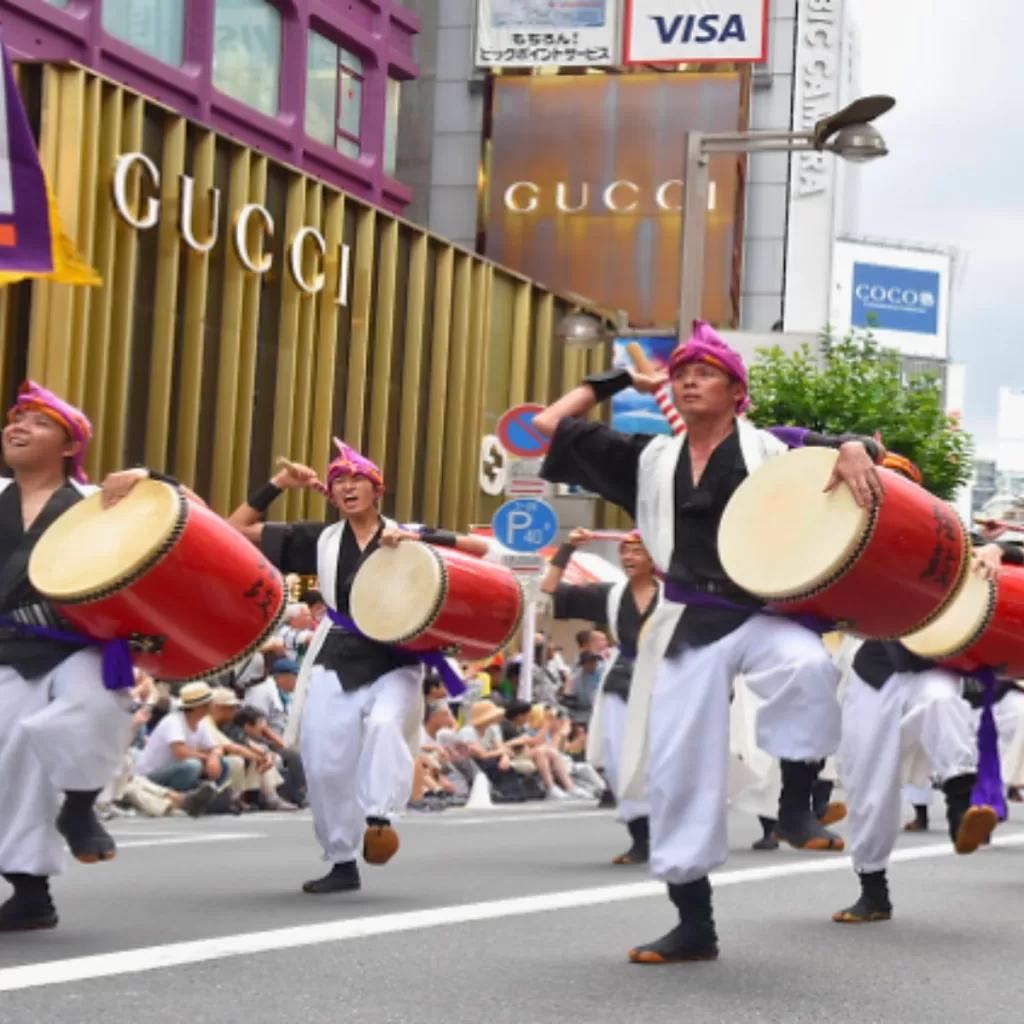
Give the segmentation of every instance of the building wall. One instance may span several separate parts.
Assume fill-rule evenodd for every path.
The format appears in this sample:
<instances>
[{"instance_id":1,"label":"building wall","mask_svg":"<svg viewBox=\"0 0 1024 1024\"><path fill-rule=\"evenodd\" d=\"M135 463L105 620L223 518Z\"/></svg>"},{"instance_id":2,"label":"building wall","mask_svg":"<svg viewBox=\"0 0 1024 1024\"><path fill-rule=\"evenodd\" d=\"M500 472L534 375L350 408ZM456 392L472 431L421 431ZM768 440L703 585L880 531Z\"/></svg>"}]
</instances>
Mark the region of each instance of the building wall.
<instances>
[{"instance_id":1,"label":"building wall","mask_svg":"<svg viewBox=\"0 0 1024 1024\"><path fill-rule=\"evenodd\" d=\"M461 528L489 518L500 499L484 499L477 482L480 441L507 407L528 400L545 402L609 360L609 353L554 346L553 326L570 301L449 243L86 70L69 66L22 64L17 75L65 228L104 282L94 290L36 281L0 290L0 398L10 404L20 380L29 375L85 409L96 429L86 466L91 477L138 462L171 472L225 514L268 476L280 455L323 469L330 458L332 434L366 452L383 467L388 486L383 510L401 519ZM283 497L272 512L274 518L323 517L323 499L304 491Z\"/></svg>"},{"instance_id":2,"label":"building wall","mask_svg":"<svg viewBox=\"0 0 1024 1024\"><path fill-rule=\"evenodd\" d=\"M783 153L753 154L748 160L747 210L741 296L741 327L746 331L767 332L782 318L788 206L789 158ZM750 129L756 131L789 131L791 125L797 0L771 0L769 11L769 58L767 64L755 71L751 104Z\"/></svg>"},{"instance_id":3,"label":"building wall","mask_svg":"<svg viewBox=\"0 0 1024 1024\"><path fill-rule=\"evenodd\" d=\"M0 0L0 28L6 45L16 58L81 64L160 102L196 121L392 211L401 212L412 197L408 187L388 174L384 164L389 78L401 82L413 79L418 70L412 55L413 40L420 26L417 17L395 0L264 0L280 13L277 112L266 114L213 88L217 0L149 0L152 10L145 10L145 0L126 7L125 0ZM353 157L307 136L305 129L308 39L311 28L355 54L363 64L361 136L361 153ZM220 33L235 33L234 54L274 46L247 0L222 0L230 18ZM166 35L179 40L180 67L158 59L104 29L105 4L108 19L122 13L129 31L140 32L139 46L167 46ZM264 73L273 76L273 58L257 59L244 71L258 81Z\"/></svg>"},{"instance_id":4,"label":"building wall","mask_svg":"<svg viewBox=\"0 0 1024 1024\"><path fill-rule=\"evenodd\" d=\"M405 4L422 22L416 48L422 71L418 80L405 87L398 156L398 177L413 186L413 198L404 215L462 246L475 247L477 241L480 181L483 146L486 75L474 69L473 46L476 16L476 0L406 0Z\"/></svg>"}]
</instances>

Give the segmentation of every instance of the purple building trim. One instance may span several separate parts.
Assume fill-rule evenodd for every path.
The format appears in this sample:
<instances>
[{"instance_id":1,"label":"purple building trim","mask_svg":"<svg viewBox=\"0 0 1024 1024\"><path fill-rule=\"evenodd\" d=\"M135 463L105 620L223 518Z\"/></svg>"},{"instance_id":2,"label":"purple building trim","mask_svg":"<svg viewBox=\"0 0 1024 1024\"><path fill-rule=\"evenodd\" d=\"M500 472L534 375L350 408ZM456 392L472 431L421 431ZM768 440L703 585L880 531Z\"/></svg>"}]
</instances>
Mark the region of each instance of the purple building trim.
<instances>
[{"instance_id":1,"label":"purple building trim","mask_svg":"<svg viewBox=\"0 0 1024 1024\"><path fill-rule=\"evenodd\" d=\"M383 171L387 77L405 80L416 78L419 69L412 55L412 41L420 27L418 18L394 0L269 0L282 14L282 51L279 114L268 116L216 91L212 83L214 27L214 0L187 0L183 67L172 67L104 33L101 23L102 0L72 0L64 9L42 0L0 0L0 31L13 58L54 62L72 61L92 69L166 105L193 120L400 215L411 199L411 191ZM312 28L357 54L365 65L361 130L362 156L353 160L304 134L308 29Z\"/></svg>"}]
</instances>

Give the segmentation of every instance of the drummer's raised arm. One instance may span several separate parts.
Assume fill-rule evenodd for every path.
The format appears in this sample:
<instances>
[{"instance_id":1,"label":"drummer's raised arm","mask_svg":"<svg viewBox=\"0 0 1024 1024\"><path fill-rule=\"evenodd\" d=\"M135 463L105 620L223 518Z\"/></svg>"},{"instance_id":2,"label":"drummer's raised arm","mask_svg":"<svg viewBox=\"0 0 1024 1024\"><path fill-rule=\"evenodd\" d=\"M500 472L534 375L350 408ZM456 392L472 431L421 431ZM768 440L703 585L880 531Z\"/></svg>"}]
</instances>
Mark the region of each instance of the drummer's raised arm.
<instances>
[{"instance_id":1,"label":"drummer's raised arm","mask_svg":"<svg viewBox=\"0 0 1024 1024\"><path fill-rule=\"evenodd\" d=\"M581 384L558 399L534 418L533 425L539 432L549 437L553 436L562 420L574 417L582 417L599 403L631 387L643 393L654 394L665 382L664 375L644 375L626 368L617 368L586 377Z\"/></svg>"},{"instance_id":2,"label":"drummer's raised arm","mask_svg":"<svg viewBox=\"0 0 1024 1024\"><path fill-rule=\"evenodd\" d=\"M226 522L257 546L261 545L263 533L263 517L271 505L286 489L311 487L318 483L317 473L308 467L293 463L287 463L278 470L269 482L251 494L246 502L233 511Z\"/></svg>"}]
</instances>

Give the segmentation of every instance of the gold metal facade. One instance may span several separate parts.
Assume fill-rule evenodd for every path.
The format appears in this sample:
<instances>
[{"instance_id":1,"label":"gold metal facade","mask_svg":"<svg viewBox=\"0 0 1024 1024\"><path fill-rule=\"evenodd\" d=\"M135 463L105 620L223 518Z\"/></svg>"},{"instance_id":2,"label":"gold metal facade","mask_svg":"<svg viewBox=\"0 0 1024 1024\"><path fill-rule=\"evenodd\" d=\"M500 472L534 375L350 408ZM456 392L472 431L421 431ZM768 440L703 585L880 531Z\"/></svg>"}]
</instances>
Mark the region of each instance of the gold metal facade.
<instances>
[{"instance_id":1,"label":"gold metal facade","mask_svg":"<svg viewBox=\"0 0 1024 1024\"><path fill-rule=\"evenodd\" d=\"M383 511L403 521L421 521L460 529L489 519L501 499L486 498L477 484L480 442L511 403L550 400L585 374L608 365L609 351L566 349L552 341L552 328L571 300L187 120L154 102L79 67L25 64L17 74L66 229L105 283L97 290L37 282L0 290L0 382L7 402L27 374L85 408L97 433L86 466L92 479L121 466L142 463L171 472L225 514L269 475L279 454L324 470L334 433L381 464L389 487ZM275 518L317 518L327 514L323 498L306 492L287 494L270 513Z\"/></svg>"}]
</instances>

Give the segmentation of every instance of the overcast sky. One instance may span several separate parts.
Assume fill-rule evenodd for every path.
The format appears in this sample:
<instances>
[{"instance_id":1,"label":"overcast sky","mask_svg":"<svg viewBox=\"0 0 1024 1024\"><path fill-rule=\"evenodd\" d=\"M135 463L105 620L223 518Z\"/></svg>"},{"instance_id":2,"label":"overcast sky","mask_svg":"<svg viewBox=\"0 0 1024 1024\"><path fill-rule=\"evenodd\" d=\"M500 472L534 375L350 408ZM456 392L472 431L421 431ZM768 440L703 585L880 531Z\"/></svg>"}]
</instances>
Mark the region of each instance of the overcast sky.
<instances>
[{"instance_id":1,"label":"overcast sky","mask_svg":"<svg viewBox=\"0 0 1024 1024\"><path fill-rule=\"evenodd\" d=\"M1024 0L850 0L860 42L860 74L863 93L885 92L897 98L897 107L878 122L889 144L890 155L861 170L860 234L955 246L963 254L953 293L952 358L967 365L966 423L979 442L980 454L985 455L995 437L999 385L1024 386L1024 122L1019 112L1024 68Z\"/></svg>"}]
</instances>

